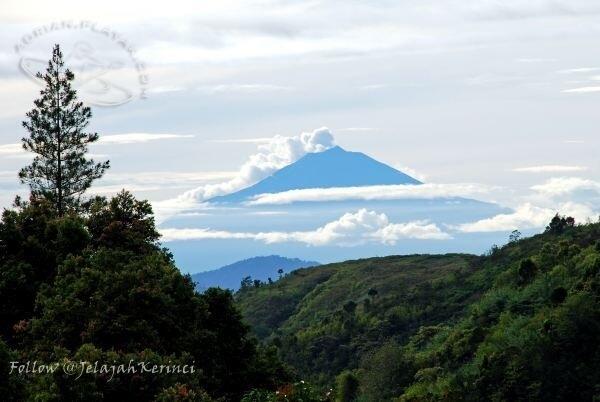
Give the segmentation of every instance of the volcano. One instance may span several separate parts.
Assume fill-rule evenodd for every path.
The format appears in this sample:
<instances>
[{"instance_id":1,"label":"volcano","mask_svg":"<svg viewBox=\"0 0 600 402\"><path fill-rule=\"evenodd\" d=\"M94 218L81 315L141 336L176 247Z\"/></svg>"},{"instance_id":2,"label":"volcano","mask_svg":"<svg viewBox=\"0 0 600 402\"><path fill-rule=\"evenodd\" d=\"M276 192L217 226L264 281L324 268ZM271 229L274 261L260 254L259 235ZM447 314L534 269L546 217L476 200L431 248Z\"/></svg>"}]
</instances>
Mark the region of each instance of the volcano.
<instances>
[{"instance_id":1,"label":"volcano","mask_svg":"<svg viewBox=\"0 0 600 402\"><path fill-rule=\"evenodd\" d=\"M297 161L279 170L270 176L249 187L227 195L215 197L209 200L210 202L223 203L237 203L247 201L260 194L269 193L276 193L291 190L314 188L350 187L380 185L422 184L421 182L406 174L374 159L360 152L349 152L338 146L319 153L309 153Z\"/></svg>"}]
</instances>

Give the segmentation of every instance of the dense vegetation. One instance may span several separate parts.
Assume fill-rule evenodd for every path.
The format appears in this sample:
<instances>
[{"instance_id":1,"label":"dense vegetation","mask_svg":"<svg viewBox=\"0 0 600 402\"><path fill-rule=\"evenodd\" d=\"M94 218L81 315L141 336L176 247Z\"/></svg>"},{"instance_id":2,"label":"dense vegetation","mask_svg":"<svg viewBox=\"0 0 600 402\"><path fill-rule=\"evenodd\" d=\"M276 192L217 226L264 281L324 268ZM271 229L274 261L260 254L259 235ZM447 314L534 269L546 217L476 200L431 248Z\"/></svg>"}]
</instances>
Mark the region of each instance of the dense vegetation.
<instances>
[{"instance_id":1,"label":"dense vegetation","mask_svg":"<svg viewBox=\"0 0 600 402\"><path fill-rule=\"evenodd\" d=\"M89 213L83 215L69 214L59 218L49 203L43 200L33 200L3 213L0 225L0 341L0 389L4 400L153 400L177 387L182 395L193 394L202 395L201 401L219 397L234 401L255 386L270 388L287 377L271 351L260 349L251 339L229 292L215 289L199 294L195 292L193 282L177 270L168 251L160 248L149 204L135 199L124 191L111 200L97 199L92 202ZM8 374L9 361L61 362L65 360L127 363L130 359L161 364L193 364L197 373L174 375L120 375L110 381L107 376L84 376L76 381L58 370L55 374L21 376Z\"/></svg>"},{"instance_id":2,"label":"dense vegetation","mask_svg":"<svg viewBox=\"0 0 600 402\"><path fill-rule=\"evenodd\" d=\"M136 199L125 190L113 198L85 198L84 193L109 167L108 162L97 163L87 158L87 146L98 139L98 134L85 131L92 112L79 101L71 86L74 76L63 64L60 48L55 46L46 74L38 76L47 83L23 124L29 133L23 140L24 149L35 153L31 164L22 169L18 177L30 187L31 194L27 202L17 198L13 208L4 210L0 220L0 400L5 401L91 401L99 400L182 401L238 400L253 388L274 389L278 383L287 380L287 374L272 350L259 347L245 325L229 291L210 289L202 294L197 293L190 277L182 275L175 266L171 254L160 246L150 203Z\"/></svg>"},{"instance_id":3,"label":"dense vegetation","mask_svg":"<svg viewBox=\"0 0 600 402\"><path fill-rule=\"evenodd\" d=\"M334 376L345 368L357 366L363 353L393 336L401 340L422 326L444 321L459 313L480 286L469 280L472 273L471 267L476 258L468 255L449 255L445 256L416 256L376 258L333 264L313 269L303 269L295 271L273 285L240 292L238 297L246 318L260 338L267 337L280 347L286 360L294 366L302 377L323 383L331 382Z\"/></svg>"},{"instance_id":4,"label":"dense vegetation","mask_svg":"<svg viewBox=\"0 0 600 402\"><path fill-rule=\"evenodd\" d=\"M593 400L600 396L600 224L575 226L572 219L556 216L543 234L522 240L515 236L502 248L493 247L487 255L479 257L462 255L388 257L346 262L295 271L274 284L252 288L238 294L238 300L246 319L264 342L279 346L282 358L296 369L297 376L313 383L321 391L317 400L323 399L329 387L334 387L339 401L506 400Z\"/></svg>"}]
</instances>

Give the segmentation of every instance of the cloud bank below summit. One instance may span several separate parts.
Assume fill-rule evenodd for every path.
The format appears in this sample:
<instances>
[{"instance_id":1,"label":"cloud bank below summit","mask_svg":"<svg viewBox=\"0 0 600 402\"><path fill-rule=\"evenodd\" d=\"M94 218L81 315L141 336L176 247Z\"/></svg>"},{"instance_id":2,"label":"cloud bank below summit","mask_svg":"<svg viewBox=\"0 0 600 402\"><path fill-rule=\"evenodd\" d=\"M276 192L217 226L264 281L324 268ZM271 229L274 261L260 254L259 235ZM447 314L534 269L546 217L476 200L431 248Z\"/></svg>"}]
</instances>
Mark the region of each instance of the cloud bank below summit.
<instances>
[{"instance_id":1,"label":"cloud bank below summit","mask_svg":"<svg viewBox=\"0 0 600 402\"><path fill-rule=\"evenodd\" d=\"M316 188L293 190L277 193L269 193L256 196L253 200L249 201L247 205L275 205L290 204L296 202L343 201L354 200L363 200L367 201L378 200L425 199L482 196L489 195L493 190L497 191L498 187L467 183L441 184L428 183L416 185L385 185L350 187Z\"/></svg>"},{"instance_id":2,"label":"cloud bank below summit","mask_svg":"<svg viewBox=\"0 0 600 402\"><path fill-rule=\"evenodd\" d=\"M404 223L391 223L386 215L365 209L347 213L337 220L325 224L312 231L237 232L206 229L165 229L161 230L165 241L200 239L249 239L261 241L267 244L287 242L298 242L313 246L334 245L355 245L369 243L393 245L400 239L443 240L453 239L453 234L468 233L505 232L517 229L523 230L544 228L556 213L572 216L580 223L597 219L600 212L596 206L600 198L600 182L574 177L550 178L543 183L531 187L532 193L518 201L511 212L499 214L475 221L454 225L445 225L445 232L436 223L420 220L411 221ZM259 195L248 207L278 204L286 204L297 201L377 200L410 198L421 199L467 195L486 194L491 197L493 193L504 189L474 185L449 185L426 184L417 186L377 186L323 189L310 189Z\"/></svg>"},{"instance_id":3,"label":"cloud bank below summit","mask_svg":"<svg viewBox=\"0 0 600 402\"><path fill-rule=\"evenodd\" d=\"M273 232L237 232L214 230L204 228L194 229L161 229L164 242L183 240L218 239L248 239L262 241L267 244L290 242L298 242L313 246L326 246L330 245L345 246L354 246L369 243L379 243L389 245L395 245L400 239L443 240L452 238L449 234L442 231L437 225L424 221L413 221L405 223L391 223L386 215L365 209L361 209L355 212L346 213L338 219L311 231Z\"/></svg>"}]
</instances>

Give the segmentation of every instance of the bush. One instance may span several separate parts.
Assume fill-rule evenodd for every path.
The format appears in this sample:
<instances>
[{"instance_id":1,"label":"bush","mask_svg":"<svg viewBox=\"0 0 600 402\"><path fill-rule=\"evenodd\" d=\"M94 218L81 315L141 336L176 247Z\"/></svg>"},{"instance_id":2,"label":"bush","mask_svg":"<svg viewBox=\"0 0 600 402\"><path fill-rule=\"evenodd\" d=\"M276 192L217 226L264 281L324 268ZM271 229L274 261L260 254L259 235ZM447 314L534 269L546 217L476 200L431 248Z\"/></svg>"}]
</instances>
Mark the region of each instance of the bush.
<instances>
[{"instance_id":1,"label":"bush","mask_svg":"<svg viewBox=\"0 0 600 402\"><path fill-rule=\"evenodd\" d=\"M537 266L532 260L528 258L521 261L518 270L518 278L519 284L526 284L532 281L536 274L538 270Z\"/></svg>"},{"instance_id":2,"label":"bush","mask_svg":"<svg viewBox=\"0 0 600 402\"><path fill-rule=\"evenodd\" d=\"M394 397L400 396L405 388L412 382L415 371L409 359L407 359L401 347L393 342L389 342L367 356L361 364L361 368L362 374L360 378L360 382L363 392L362 397L367 401L375 401L390 400Z\"/></svg>"},{"instance_id":3,"label":"bush","mask_svg":"<svg viewBox=\"0 0 600 402\"><path fill-rule=\"evenodd\" d=\"M345 371L338 375L336 379L335 394L335 402L352 402L357 398L358 394L359 383L357 378L353 373L349 371Z\"/></svg>"},{"instance_id":4,"label":"bush","mask_svg":"<svg viewBox=\"0 0 600 402\"><path fill-rule=\"evenodd\" d=\"M253 390L245 395L241 400L241 402L310 402L333 402L331 390L328 391L323 394L317 391L309 384L303 381L291 384L286 384L278 388L277 391L257 390Z\"/></svg>"}]
</instances>

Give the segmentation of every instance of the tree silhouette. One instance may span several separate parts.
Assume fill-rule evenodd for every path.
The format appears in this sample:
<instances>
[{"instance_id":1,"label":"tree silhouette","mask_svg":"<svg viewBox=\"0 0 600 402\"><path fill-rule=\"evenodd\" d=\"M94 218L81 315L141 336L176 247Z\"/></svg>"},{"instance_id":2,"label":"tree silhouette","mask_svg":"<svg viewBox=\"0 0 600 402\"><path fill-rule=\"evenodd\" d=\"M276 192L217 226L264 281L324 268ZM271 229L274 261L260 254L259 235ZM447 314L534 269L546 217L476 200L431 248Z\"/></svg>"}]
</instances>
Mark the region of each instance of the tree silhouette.
<instances>
[{"instance_id":1,"label":"tree silhouette","mask_svg":"<svg viewBox=\"0 0 600 402\"><path fill-rule=\"evenodd\" d=\"M537 265L529 258L528 258L521 261L518 270L519 283L523 284L528 283L534 278L538 270Z\"/></svg>"},{"instance_id":2,"label":"tree silhouette","mask_svg":"<svg viewBox=\"0 0 600 402\"><path fill-rule=\"evenodd\" d=\"M65 67L59 44L55 46L45 74L38 73L37 77L44 80L45 86L40 93L41 97L34 101L35 107L25 115L29 118L23 124L30 136L22 139L24 149L36 154L31 164L23 168L18 174L21 182L29 185L33 197L47 199L53 204L58 215L62 216L70 209L77 208L80 204L82 194L89 188L94 180L100 178L109 167L109 162L96 163L91 159L86 159L87 145L98 140L98 134L84 132L92 115L91 109L77 100L76 91L70 87L75 75Z\"/></svg>"},{"instance_id":3,"label":"tree silhouette","mask_svg":"<svg viewBox=\"0 0 600 402\"><path fill-rule=\"evenodd\" d=\"M546 226L546 232L554 234L562 234L566 228L573 227L575 226L575 219L572 217L567 217L561 216L557 213L552 219L550 223Z\"/></svg>"},{"instance_id":4,"label":"tree silhouette","mask_svg":"<svg viewBox=\"0 0 600 402\"><path fill-rule=\"evenodd\" d=\"M522 233L518 230L513 230L509 236L509 243L513 243L518 242L521 238Z\"/></svg>"}]
</instances>

